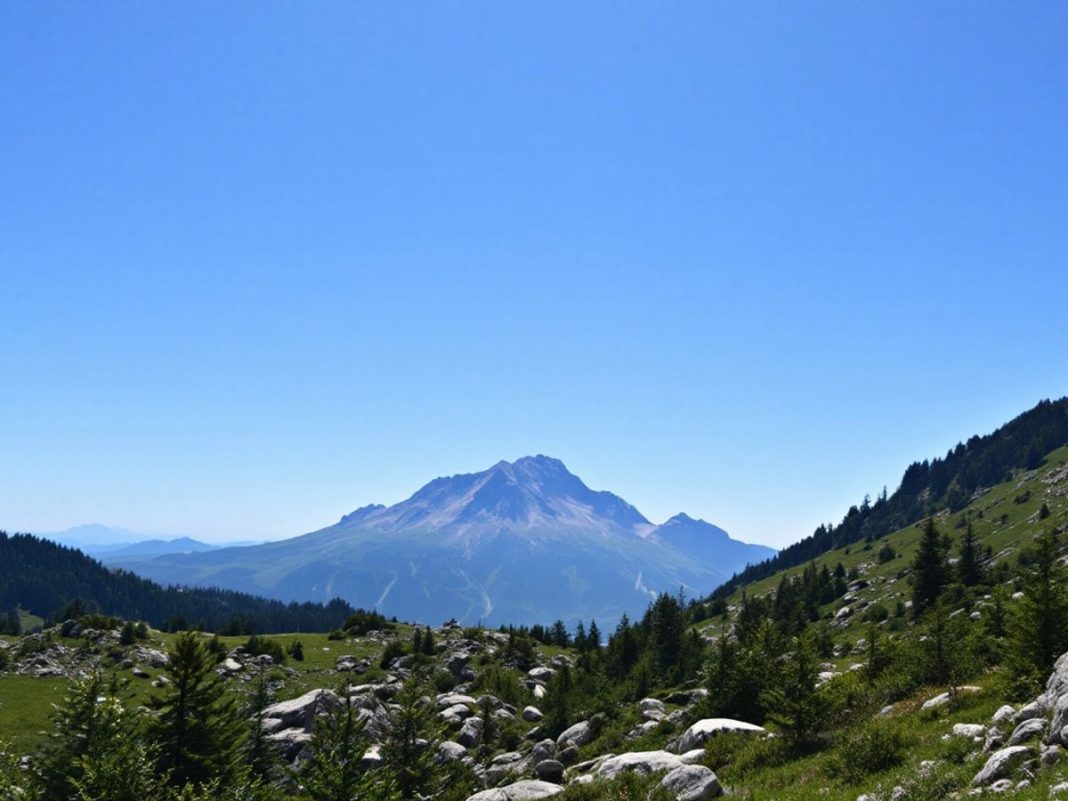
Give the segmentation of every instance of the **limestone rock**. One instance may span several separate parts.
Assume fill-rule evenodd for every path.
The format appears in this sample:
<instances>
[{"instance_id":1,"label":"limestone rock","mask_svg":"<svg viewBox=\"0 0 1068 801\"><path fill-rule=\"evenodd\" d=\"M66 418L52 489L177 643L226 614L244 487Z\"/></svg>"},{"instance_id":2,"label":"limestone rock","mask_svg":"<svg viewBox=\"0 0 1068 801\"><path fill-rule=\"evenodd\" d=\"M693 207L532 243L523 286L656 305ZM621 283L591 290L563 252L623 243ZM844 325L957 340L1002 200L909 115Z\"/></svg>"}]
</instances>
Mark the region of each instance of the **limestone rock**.
<instances>
[{"instance_id":1,"label":"limestone rock","mask_svg":"<svg viewBox=\"0 0 1068 801\"><path fill-rule=\"evenodd\" d=\"M534 801L554 795L563 791L563 787L559 785L537 780L524 780L505 786L482 791L469 797L466 801Z\"/></svg>"},{"instance_id":2,"label":"limestone rock","mask_svg":"<svg viewBox=\"0 0 1068 801\"><path fill-rule=\"evenodd\" d=\"M699 765L683 765L670 770L661 782L661 786L673 794L677 801L707 801L722 794L723 790L715 773L707 767Z\"/></svg>"},{"instance_id":3,"label":"limestone rock","mask_svg":"<svg viewBox=\"0 0 1068 801\"><path fill-rule=\"evenodd\" d=\"M675 751L682 753L702 747L708 739L718 734L728 732L742 732L763 735L767 733L766 729L751 723L725 718L706 718L698 721L691 726L676 743Z\"/></svg>"},{"instance_id":4,"label":"limestone rock","mask_svg":"<svg viewBox=\"0 0 1068 801\"><path fill-rule=\"evenodd\" d=\"M1000 779L1006 778L1008 774L1031 754L1032 750L1026 746L1019 745L1002 748L991 755L981 770L977 773L972 782L973 786L982 786L989 785Z\"/></svg>"}]
</instances>

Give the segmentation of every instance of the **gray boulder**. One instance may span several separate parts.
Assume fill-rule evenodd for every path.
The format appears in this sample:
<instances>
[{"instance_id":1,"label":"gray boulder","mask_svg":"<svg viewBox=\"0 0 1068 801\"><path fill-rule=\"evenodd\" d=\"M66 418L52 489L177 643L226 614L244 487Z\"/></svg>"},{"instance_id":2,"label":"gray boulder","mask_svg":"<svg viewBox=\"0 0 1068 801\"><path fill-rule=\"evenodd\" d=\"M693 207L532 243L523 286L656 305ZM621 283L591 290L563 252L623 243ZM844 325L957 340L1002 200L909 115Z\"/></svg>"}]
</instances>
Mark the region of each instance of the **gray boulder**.
<instances>
[{"instance_id":1,"label":"gray boulder","mask_svg":"<svg viewBox=\"0 0 1068 801\"><path fill-rule=\"evenodd\" d=\"M626 772L635 772L643 775L668 771L684 766L680 758L675 754L665 751L647 751L643 752L631 752L609 757L600 762L595 771L596 775L601 778L610 779Z\"/></svg>"},{"instance_id":2,"label":"gray boulder","mask_svg":"<svg viewBox=\"0 0 1068 801\"><path fill-rule=\"evenodd\" d=\"M977 787L991 784L1000 779L1006 778L1008 774L1029 757L1032 752L1031 748L1021 745L1004 747L993 753L988 759L984 766L972 780L972 785Z\"/></svg>"},{"instance_id":3,"label":"gray boulder","mask_svg":"<svg viewBox=\"0 0 1068 801\"><path fill-rule=\"evenodd\" d=\"M484 723L482 719L477 717L471 717L465 721L457 737L457 742L466 748L477 748L481 744L484 728Z\"/></svg>"},{"instance_id":4,"label":"gray boulder","mask_svg":"<svg viewBox=\"0 0 1068 801\"><path fill-rule=\"evenodd\" d=\"M521 715L523 719L528 722L539 722L543 717L543 713L537 708L533 706L526 706L522 711Z\"/></svg>"},{"instance_id":5,"label":"gray boulder","mask_svg":"<svg viewBox=\"0 0 1068 801\"><path fill-rule=\"evenodd\" d=\"M338 696L331 690L325 689L317 689L291 700L277 703L266 708L263 713L264 718L280 720L282 729L297 728L307 732L311 731L316 714L335 708L339 702Z\"/></svg>"},{"instance_id":6,"label":"gray boulder","mask_svg":"<svg viewBox=\"0 0 1068 801\"><path fill-rule=\"evenodd\" d=\"M563 786L543 781L533 780L523 780L506 786L485 790L468 797L467 801L534 801L554 795L563 791Z\"/></svg>"},{"instance_id":7,"label":"gray boulder","mask_svg":"<svg viewBox=\"0 0 1068 801\"><path fill-rule=\"evenodd\" d=\"M722 794L723 790L715 773L707 767L699 765L683 765L668 772L661 781L661 786L672 794L679 801L707 801Z\"/></svg>"},{"instance_id":8,"label":"gray boulder","mask_svg":"<svg viewBox=\"0 0 1068 801\"><path fill-rule=\"evenodd\" d=\"M739 732L757 735L766 735L767 731L761 726L741 721L724 718L706 718L698 721L692 725L674 745L673 750L680 753L703 747L706 741L715 735L726 732Z\"/></svg>"},{"instance_id":9,"label":"gray boulder","mask_svg":"<svg viewBox=\"0 0 1068 801\"><path fill-rule=\"evenodd\" d=\"M1046 722L1041 718L1032 718L1021 723L1016 727L1010 736L1008 742L1009 746L1019 745L1027 741L1040 736L1046 731Z\"/></svg>"},{"instance_id":10,"label":"gray boulder","mask_svg":"<svg viewBox=\"0 0 1068 801\"><path fill-rule=\"evenodd\" d=\"M590 742L593 738L593 731L589 721L581 721L564 730L558 737L556 742L558 747L562 747L570 743L580 747Z\"/></svg>"},{"instance_id":11,"label":"gray boulder","mask_svg":"<svg viewBox=\"0 0 1068 801\"><path fill-rule=\"evenodd\" d=\"M534 769L535 777L539 780L556 784L562 784L564 780L564 775L565 769L563 764L554 759L545 759L535 764Z\"/></svg>"}]
</instances>

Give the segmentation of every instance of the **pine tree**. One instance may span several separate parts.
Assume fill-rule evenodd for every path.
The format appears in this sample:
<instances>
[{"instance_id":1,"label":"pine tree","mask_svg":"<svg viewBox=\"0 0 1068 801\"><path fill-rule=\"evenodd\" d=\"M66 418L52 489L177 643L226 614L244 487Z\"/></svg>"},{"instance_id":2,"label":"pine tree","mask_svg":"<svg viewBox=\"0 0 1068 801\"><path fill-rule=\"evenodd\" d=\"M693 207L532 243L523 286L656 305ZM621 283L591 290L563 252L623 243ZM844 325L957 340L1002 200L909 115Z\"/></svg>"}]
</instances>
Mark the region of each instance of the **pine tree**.
<instances>
[{"instance_id":1,"label":"pine tree","mask_svg":"<svg viewBox=\"0 0 1068 801\"><path fill-rule=\"evenodd\" d=\"M982 576L976 539L973 532L972 524L969 522L965 533L962 539L957 567L958 576L961 583L966 586L973 586L981 582Z\"/></svg>"},{"instance_id":2,"label":"pine tree","mask_svg":"<svg viewBox=\"0 0 1068 801\"><path fill-rule=\"evenodd\" d=\"M429 626L427 626L424 631L422 642L422 654L428 656L434 656L436 652L436 645L433 634Z\"/></svg>"},{"instance_id":3,"label":"pine tree","mask_svg":"<svg viewBox=\"0 0 1068 801\"><path fill-rule=\"evenodd\" d=\"M671 679L676 676L681 659L682 646L685 623L682 610L676 598L663 592L653 604L647 616L649 636L648 644L652 657L652 665L657 683L663 685L670 683Z\"/></svg>"},{"instance_id":4,"label":"pine tree","mask_svg":"<svg viewBox=\"0 0 1068 801\"><path fill-rule=\"evenodd\" d=\"M913 565L914 576L913 597L913 615L918 618L924 610L932 606L941 594L945 581L945 554L940 536L934 525L933 518L928 518Z\"/></svg>"},{"instance_id":5,"label":"pine tree","mask_svg":"<svg viewBox=\"0 0 1068 801\"><path fill-rule=\"evenodd\" d=\"M601 634L595 620L591 620L589 631L587 637L587 647L591 650L598 650L601 646Z\"/></svg>"},{"instance_id":6,"label":"pine tree","mask_svg":"<svg viewBox=\"0 0 1068 801\"><path fill-rule=\"evenodd\" d=\"M153 769L153 755L116 697L104 697L97 702L95 714L98 736L95 743L76 762L79 775L71 780L77 801L142 801L160 797L165 791L165 777L157 777Z\"/></svg>"},{"instance_id":7,"label":"pine tree","mask_svg":"<svg viewBox=\"0 0 1068 801\"><path fill-rule=\"evenodd\" d=\"M435 759L438 747L444 736L434 705L423 693L423 689L413 678L394 699L395 706L391 714L391 725L381 751L384 764L392 777L397 794L405 801L413 801L432 795L440 789L443 773Z\"/></svg>"},{"instance_id":8,"label":"pine tree","mask_svg":"<svg viewBox=\"0 0 1068 801\"><path fill-rule=\"evenodd\" d=\"M1011 636L1010 664L1017 678L1023 683L1040 681L1047 676L1056 658L1068 648L1068 600L1066 593L1064 571L1058 560L1056 538L1050 531L1039 536L1036 542L1035 558L1023 578L1023 596L1014 615Z\"/></svg>"},{"instance_id":9,"label":"pine tree","mask_svg":"<svg viewBox=\"0 0 1068 801\"><path fill-rule=\"evenodd\" d=\"M765 692L764 706L770 711L769 718L780 726L791 742L797 745L808 744L822 730L832 713L832 703L818 687L818 663L810 641L805 635L795 638L792 649L778 673L777 680Z\"/></svg>"},{"instance_id":10,"label":"pine tree","mask_svg":"<svg viewBox=\"0 0 1068 801\"><path fill-rule=\"evenodd\" d=\"M373 775L361 770L361 761L370 742L364 733L364 722L346 687L340 689L341 703L327 715L317 718L310 745L313 756L296 777L303 788L304 794L312 801L352 801L370 791L374 780L383 781L386 777ZM380 795L388 798L387 788L379 786Z\"/></svg>"},{"instance_id":11,"label":"pine tree","mask_svg":"<svg viewBox=\"0 0 1068 801\"><path fill-rule=\"evenodd\" d=\"M72 682L67 689L60 704L56 705L52 716L53 730L37 764L37 774L45 798L57 800L71 798L74 784L83 774L82 757L99 749L101 740L109 736L110 732L102 725L100 699L116 694L118 688L113 679L109 682L101 672L95 671L83 679Z\"/></svg>"},{"instance_id":12,"label":"pine tree","mask_svg":"<svg viewBox=\"0 0 1068 801\"><path fill-rule=\"evenodd\" d=\"M267 733L264 727L264 710L271 704L271 698L268 681L268 669L264 666L260 666L245 711L244 717L251 722L251 728L245 751L247 763L253 775L269 779L278 765L276 753L267 739Z\"/></svg>"},{"instance_id":13,"label":"pine tree","mask_svg":"<svg viewBox=\"0 0 1068 801\"><path fill-rule=\"evenodd\" d=\"M237 713L237 695L228 694L225 681L214 673L214 659L196 633L184 632L177 637L170 653L167 674L170 682L161 695L153 695L148 700L149 707L157 713L151 728L152 739L158 748L157 770L171 773L171 783L177 787L187 783L203 784L217 778L226 783L234 779L238 769L238 757L245 740L244 726Z\"/></svg>"}]
</instances>

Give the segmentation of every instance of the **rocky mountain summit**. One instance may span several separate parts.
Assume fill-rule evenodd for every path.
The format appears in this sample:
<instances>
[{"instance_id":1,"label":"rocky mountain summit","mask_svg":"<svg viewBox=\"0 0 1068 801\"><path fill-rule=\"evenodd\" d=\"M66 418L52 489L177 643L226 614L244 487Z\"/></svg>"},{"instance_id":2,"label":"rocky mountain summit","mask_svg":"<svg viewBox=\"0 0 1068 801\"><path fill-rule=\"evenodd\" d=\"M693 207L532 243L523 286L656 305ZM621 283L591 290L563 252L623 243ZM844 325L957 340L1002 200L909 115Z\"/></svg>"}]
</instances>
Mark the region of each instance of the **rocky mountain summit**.
<instances>
[{"instance_id":1,"label":"rocky mountain summit","mask_svg":"<svg viewBox=\"0 0 1068 801\"><path fill-rule=\"evenodd\" d=\"M557 459L539 455L497 464L484 471L434 479L400 504L363 506L326 528L292 539L249 547L166 555L134 561L103 556L107 564L127 568L161 583L223 587L290 601L327 601L335 597L406 620L435 621L449 616L465 624L530 624L561 619L570 624L595 617L610 626L624 614L637 616L657 593L685 590L690 597L702 596L746 565L772 556L773 549L732 540L721 528L680 514L658 527L633 506L610 492L592 490Z\"/></svg>"}]
</instances>

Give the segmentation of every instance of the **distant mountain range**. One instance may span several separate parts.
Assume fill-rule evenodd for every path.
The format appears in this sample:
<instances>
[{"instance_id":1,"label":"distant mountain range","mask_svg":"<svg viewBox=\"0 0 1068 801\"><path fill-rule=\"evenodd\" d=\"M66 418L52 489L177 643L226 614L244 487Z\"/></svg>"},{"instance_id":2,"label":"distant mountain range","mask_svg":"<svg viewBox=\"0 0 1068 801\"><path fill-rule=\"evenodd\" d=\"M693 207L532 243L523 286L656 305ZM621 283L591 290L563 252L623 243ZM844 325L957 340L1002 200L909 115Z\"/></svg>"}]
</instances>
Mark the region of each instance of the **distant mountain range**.
<instances>
[{"instance_id":1,"label":"distant mountain range","mask_svg":"<svg viewBox=\"0 0 1068 801\"><path fill-rule=\"evenodd\" d=\"M67 546L77 548L85 553L98 558L106 556L112 559L127 560L140 560L166 554L208 551L223 547L235 547L259 544L259 541L230 542L224 545L206 543L187 536L165 539L115 526L94 523L76 526L61 532L38 534L42 538Z\"/></svg>"},{"instance_id":2,"label":"distant mountain range","mask_svg":"<svg viewBox=\"0 0 1068 801\"><path fill-rule=\"evenodd\" d=\"M704 595L746 565L774 556L774 549L739 542L714 525L679 514L662 525L654 525L629 503L609 492L591 490L558 459L536 456L497 464L482 472L435 479L400 504L363 506L327 528L290 539L245 547L197 549L155 556L115 552L98 555L109 565L125 567L162 583L224 587L286 600L325 601L335 597L406 620L439 623L449 618L488 625L598 619L609 623L624 614L639 615L657 592L683 589L692 596Z\"/></svg>"}]
</instances>

